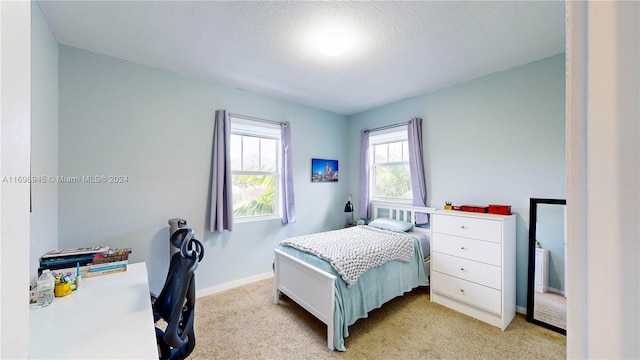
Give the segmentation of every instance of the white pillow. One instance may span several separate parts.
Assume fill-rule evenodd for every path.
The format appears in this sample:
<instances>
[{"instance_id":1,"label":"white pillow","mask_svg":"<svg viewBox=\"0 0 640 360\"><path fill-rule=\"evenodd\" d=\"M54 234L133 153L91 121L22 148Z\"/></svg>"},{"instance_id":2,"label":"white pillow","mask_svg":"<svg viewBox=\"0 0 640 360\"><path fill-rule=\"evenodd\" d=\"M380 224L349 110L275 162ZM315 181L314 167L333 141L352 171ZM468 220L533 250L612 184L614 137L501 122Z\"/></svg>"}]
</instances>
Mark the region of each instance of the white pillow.
<instances>
[{"instance_id":1,"label":"white pillow","mask_svg":"<svg viewBox=\"0 0 640 360\"><path fill-rule=\"evenodd\" d=\"M413 224L409 222L387 218L377 218L369 223L368 225L374 227L381 229L397 232L405 232L413 229Z\"/></svg>"}]
</instances>

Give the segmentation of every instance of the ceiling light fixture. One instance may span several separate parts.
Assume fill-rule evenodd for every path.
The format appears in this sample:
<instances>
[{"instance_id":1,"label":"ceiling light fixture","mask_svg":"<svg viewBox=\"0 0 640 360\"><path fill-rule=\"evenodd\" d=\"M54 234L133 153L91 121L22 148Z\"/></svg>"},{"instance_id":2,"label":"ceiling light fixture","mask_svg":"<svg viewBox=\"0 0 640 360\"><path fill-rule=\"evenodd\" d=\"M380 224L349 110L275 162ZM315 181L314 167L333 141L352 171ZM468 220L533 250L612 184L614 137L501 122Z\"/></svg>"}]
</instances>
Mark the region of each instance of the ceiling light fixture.
<instances>
[{"instance_id":1,"label":"ceiling light fixture","mask_svg":"<svg viewBox=\"0 0 640 360\"><path fill-rule=\"evenodd\" d=\"M347 42L345 36L341 34L337 33L327 33L320 38L320 48L323 53L328 56L337 56L342 54L346 49Z\"/></svg>"}]
</instances>

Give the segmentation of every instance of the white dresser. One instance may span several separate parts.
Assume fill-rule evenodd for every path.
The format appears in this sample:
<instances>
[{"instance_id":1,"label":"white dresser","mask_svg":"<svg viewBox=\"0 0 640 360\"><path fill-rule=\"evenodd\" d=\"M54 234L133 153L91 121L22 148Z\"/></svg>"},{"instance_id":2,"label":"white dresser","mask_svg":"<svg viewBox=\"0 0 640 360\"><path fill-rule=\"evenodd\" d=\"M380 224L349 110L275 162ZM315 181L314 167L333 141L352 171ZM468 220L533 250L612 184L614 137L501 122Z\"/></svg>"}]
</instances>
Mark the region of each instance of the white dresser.
<instances>
[{"instance_id":1,"label":"white dresser","mask_svg":"<svg viewBox=\"0 0 640 360\"><path fill-rule=\"evenodd\" d=\"M535 291L540 292L548 292L548 259L549 255L548 250L540 248L536 248L535 251Z\"/></svg>"},{"instance_id":2,"label":"white dresser","mask_svg":"<svg viewBox=\"0 0 640 360\"><path fill-rule=\"evenodd\" d=\"M431 256L431 300L481 320L505 330L515 315L515 281L516 273L515 264L516 232L515 215L508 216L444 210L433 212L431 219L432 241Z\"/></svg>"}]
</instances>

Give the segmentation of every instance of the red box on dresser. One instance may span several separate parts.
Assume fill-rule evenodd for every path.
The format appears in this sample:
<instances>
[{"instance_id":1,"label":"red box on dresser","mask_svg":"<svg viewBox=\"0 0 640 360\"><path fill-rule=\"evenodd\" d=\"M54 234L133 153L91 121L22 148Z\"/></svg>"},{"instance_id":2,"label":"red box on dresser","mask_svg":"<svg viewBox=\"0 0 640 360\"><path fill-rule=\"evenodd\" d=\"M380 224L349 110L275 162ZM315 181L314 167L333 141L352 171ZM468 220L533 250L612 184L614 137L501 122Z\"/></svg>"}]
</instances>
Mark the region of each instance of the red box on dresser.
<instances>
[{"instance_id":1,"label":"red box on dresser","mask_svg":"<svg viewBox=\"0 0 640 360\"><path fill-rule=\"evenodd\" d=\"M488 213L494 214L507 215L511 215L511 206L509 205L502 205L490 204L488 208Z\"/></svg>"},{"instance_id":2,"label":"red box on dresser","mask_svg":"<svg viewBox=\"0 0 640 360\"><path fill-rule=\"evenodd\" d=\"M487 213L487 207L476 206L470 205L461 205L460 208L461 211L471 212L486 213Z\"/></svg>"}]
</instances>

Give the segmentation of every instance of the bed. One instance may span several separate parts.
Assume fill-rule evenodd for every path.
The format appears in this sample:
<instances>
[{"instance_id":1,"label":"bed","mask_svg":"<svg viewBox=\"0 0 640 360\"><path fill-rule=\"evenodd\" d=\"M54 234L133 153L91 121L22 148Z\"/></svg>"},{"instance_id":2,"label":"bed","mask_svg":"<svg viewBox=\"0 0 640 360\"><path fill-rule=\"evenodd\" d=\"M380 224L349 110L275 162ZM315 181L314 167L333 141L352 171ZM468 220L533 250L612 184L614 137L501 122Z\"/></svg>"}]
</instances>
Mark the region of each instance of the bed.
<instances>
[{"instance_id":1,"label":"bed","mask_svg":"<svg viewBox=\"0 0 640 360\"><path fill-rule=\"evenodd\" d=\"M330 262L308 252L280 244L274 251L275 293L274 301L277 305L282 293L287 296L327 325L327 346L332 350L345 351L344 340L349 334L347 328L359 319L367 317L368 312L416 287L428 285L429 233L429 228L415 226L416 214L430 214L436 209L412 206L402 206L374 201L372 205L372 220L393 219L402 222L408 222L414 225L407 233L413 237L412 253L408 261L392 261L368 270L360 275L355 283L347 283ZM363 231L371 226L366 225L351 231ZM351 229L338 230L342 236ZM331 236L337 232L324 232L324 236Z\"/></svg>"}]
</instances>

